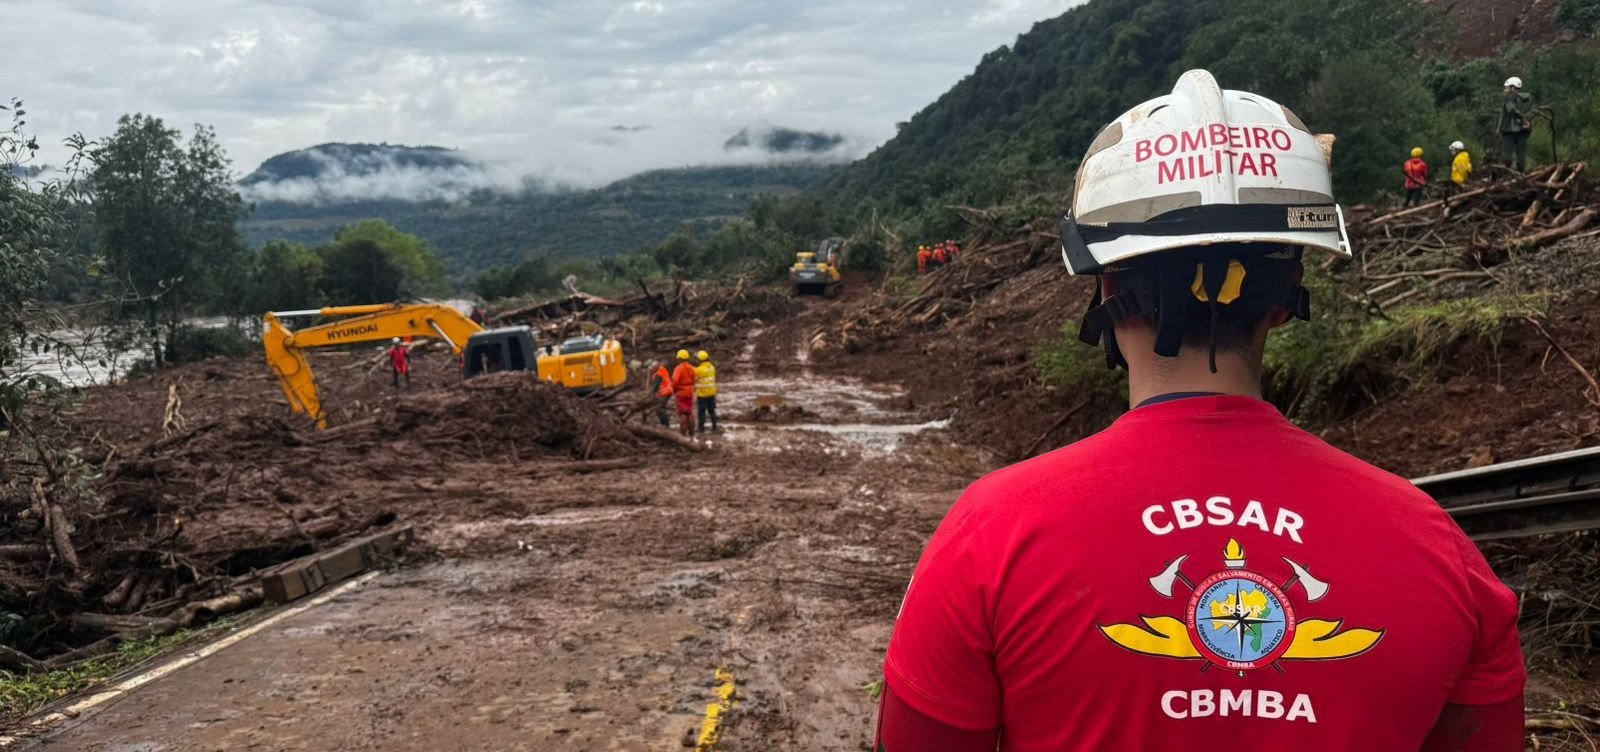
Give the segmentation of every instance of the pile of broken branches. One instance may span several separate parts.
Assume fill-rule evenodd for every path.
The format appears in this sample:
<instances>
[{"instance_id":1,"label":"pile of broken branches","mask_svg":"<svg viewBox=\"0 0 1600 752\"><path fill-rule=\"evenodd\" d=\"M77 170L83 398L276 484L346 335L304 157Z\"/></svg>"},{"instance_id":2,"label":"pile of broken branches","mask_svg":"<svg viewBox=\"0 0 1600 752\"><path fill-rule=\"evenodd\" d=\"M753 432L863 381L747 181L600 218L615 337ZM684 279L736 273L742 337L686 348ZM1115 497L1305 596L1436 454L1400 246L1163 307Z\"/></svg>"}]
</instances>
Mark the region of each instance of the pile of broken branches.
<instances>
[{"instance_id":1,"label":"pile of broken branches","mask_svg":"<svg viewBox=\"0 0 1600 752\"><path fill-rule=\"evenodd\" d=\"M1383 309L1404 302L1444 282L1457 281L1491 286L1496 283L1490 269L1515 255L1536 251L1564 239L1600 235L1600 230L1590 230L1600 216L1600 192L1585 180L1586 163L1552 165L1524 176L1495 167L1487 179L1470 183L1464 191L1410 208L1380 213L1362 206L1352 210L1350 232L1356 255L1355 263L1338 270L1339 277L1359 293L1354 297Z\"/></svg>"},{"instance_id":2,"label":"pile of broken branches","mask_svg":"<svg viewBox=\"0 0 1600 752\"><path fill-rule=\"evenodd\" d=\"M1026 295L1037 286L1061 281L1059 254L1060 238L1052 220L1039 220L1021 228L1007 229L999 226L992 213L962 207L961 216L974 226L969 237L974 238L958 261L920 277L916 293L908 299L863 307L845 318L834 331L822 333L812 346L837 345L852 351L872 340L887 338L909 330L926 329L966 313L976 301L1007 282L1016 285L1013 295ZM1019 282L1019 277L1044 270L1045 274L1034 274Z\"/></svg>"}]
</instances>

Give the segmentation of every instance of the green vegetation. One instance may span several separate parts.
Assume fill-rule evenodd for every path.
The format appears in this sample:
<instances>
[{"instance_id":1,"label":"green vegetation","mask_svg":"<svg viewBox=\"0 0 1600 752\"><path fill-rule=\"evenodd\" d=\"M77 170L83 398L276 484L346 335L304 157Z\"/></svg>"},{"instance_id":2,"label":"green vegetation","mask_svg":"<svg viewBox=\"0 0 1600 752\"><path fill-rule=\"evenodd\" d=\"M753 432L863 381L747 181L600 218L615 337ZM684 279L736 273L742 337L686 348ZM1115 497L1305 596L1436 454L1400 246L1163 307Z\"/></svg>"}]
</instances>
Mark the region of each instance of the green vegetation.
<instances>
[{"instance_id":1,"label":"green vegetation","mask_svg":"<svg viewBox=\"0 0 1600 752\"><path fill-rule=\"evenodd\" d=\"M111 677L165 653L178 646L214 636L249 618L252 612L246 612L221 619L199 629L182 630L173 634L124 642L113 652L42 674L19 675L0 670L0 727L10 726L50 703L72 694L101 684Z\"/></svg>"},{"instance_id":2,"label":"green vegetation","mask_svg":"<svg viewBox=\"0 0 1600 752\"><path fill-rule=\"evenodd\" d=\"M442 268L443 264L437 251L418 237L397 230L381 220L367 219L339 229L331 243L311 249L283 241L271 241L256 254L249 276L251 284L245 299L250 312L394 301L447 294Z\"/></svg>"},{"instance_id":3,"label":"green vegetation","mask_svg":"<svg viewBox=\"0 0 1600 752\"><path fill-rule=\"evenodd\" d=\"M25 131L26 113L21 101L13 100L0 108L10 122L0 133L0 426L21 424L24 410L29 405L43 406L37 393L55 385L54 380L20 371L20 359L25 352L47 351L60 345L49 333L59 324L43 305L52 272L68 256L67 247L73 237L72 217L81 198L78 183L72 179L49 181L31 191L20 178L39 147L36 139ZM73 139L74 154L82 155L83 140ZM75 155L72 166L79 162Z\"/></svg>"},{"instance_id":4,"label":"green vegetation","mask_svg":"<svg viewBox=\"0 0 1600 752\"><path fill-rule=\"evenodd\" d=\"M116 132L89 154L94 166L88 181L94 197L95 250L104 260L105 270L131 291L122 303L123 317L148 345L156 366L166 363L165 351L183 318L201 311L239 312L249 259L235 227L244 208L228 174L228 162L212 130L198 126L185 148L178 142L179 134L155 118L137 114L120 118Z\"/></svg>"},{"instance_id":5,"label":"green vegetation","mask_svg":"<svg viewBox=\"0 0 1600 752\"><path fill-rule=\"evenodd\" d=\"M1542 311L1543 299L1466 298L1398 308L1378 316L1343 297L1327 276L1309 273L1306 282L1316 303L1312 322L1294 322L1274 332L1267 344L1264 380L1268 397L1296 419L1332 419L1372 403L1394 389L1427 383L1453 368L1461 368L1485 348L1492 355L1507 327L1524 317Z\"/></svg>"},{"instance_id":6,"label":"green vegetation","mask_svg":"<svg viewBox=\"0 0 1600 752\"><path fill-rule=\"evenodd\" d=\"M464 284L488 269L513 265L538 254L557 262L573 258L596 258L631 252L669 236L687 222L697 234L708 234L744 213L756 197L794 195L834 169L812 164L795 164L662 170L640 174L595 190L501 194L482 190L459 202L371 201L317 204L263 202L239 227L253 246L280 239L309 246L326 242L341 226L376 217L438 249L451 281Z\"/></svg>"},{"instance_id":7,"label":"green vegetation","mask_svg":"<svg viewBox=\"0 0 1600 752\"><path fill-rule=\"evenodd\" d=\"M1078 322L1070 322L1063 326L1060 337L1040 344L1032 354L1040 376L1045 384L1076 393L1116 402L1127 399L1127 375L1123 369L1112 370L1107 368L1104 349L1088 347L1078 339Z\"/></svg>"},{"instance_id":8,"label":"green vegetation","mask_svg":"<svg viewBox=\"0 0 1600 752\"><path fill-rule=\"evenodd\" d=\"M560 280L547 257L540 255L526 258L515 266L497 267L481 273L474 282L473 291L484 300L495 300L520 297L557 289Z\"/></svg>"},{"instance_id":9,"label":"green vegetation","mask_svg":"<svg viewBox=\"0 0 1600 752\"><path fill-rule=\"evenodd\" d=\"M833 174L811 192L851 225L865 223L874 213L906 236L947 235L955 221L948 205L995 206L1047 195L1055 213L1065 206L1077 164L1099 127L1138 102L1167 92L1181 71L1199 66L1212 71L1224 86L1258 92L1290 106L1316 131L1338 134L1334 175L1338 193L1346 204L1375 200L1399 191L1398 168L1410 146L1424 145L1437 171L1444 169L1447 143L1464 139L1482 164L1499 147L1494 118L1504 77L1521 74L1539 103L1554 106L1565 159L1600 159L1600 107L1592 83L1600 71L1600 46L1592 42L1547 46L1513 45L1493 60L1450 60L1451 21L1437 7L1396 0L1095 0L1040 24L1011 44L986 54L974 72L902 126L898 136L867 157ZM1541 123L1529 154L1549 158L1549 129ZM1565 15L1577 19L1595 0L1564 0Z\"/></svg>"},{"instance_id":10,"label":"green vegetation","mask_svg":"<svg viewBox=\"0 0 1600 752\"><path fill-rule=\"evenodd\" d=\"M1600 30L1600 0L1561 0L1555 18L1558 25L1585 35L1593 35Z\"/></svg>"}]
</instances>

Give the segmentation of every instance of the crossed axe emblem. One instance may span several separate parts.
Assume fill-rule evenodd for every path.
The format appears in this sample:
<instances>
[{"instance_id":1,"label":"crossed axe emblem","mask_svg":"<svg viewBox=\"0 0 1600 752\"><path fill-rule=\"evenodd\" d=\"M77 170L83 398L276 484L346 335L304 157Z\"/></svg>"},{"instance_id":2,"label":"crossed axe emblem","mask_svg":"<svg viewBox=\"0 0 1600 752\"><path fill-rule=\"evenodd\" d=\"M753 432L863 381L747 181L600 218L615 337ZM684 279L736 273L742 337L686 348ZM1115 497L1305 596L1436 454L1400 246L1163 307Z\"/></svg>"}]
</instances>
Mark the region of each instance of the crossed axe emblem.
<instances>
[{"instance_id":1,"label":"crossed axe emblem","mask_svg":"<svg viewBox=\"0 0 1600 752\"><path fill-rule=\"evenodd\" d=\"M1302 586L1307 596L1308 602L1316 602L1327 595L1329 588L1327 583L1313 576L1306 567L1286 557L1282 557L1294 574L1280 585L1280 589L1286 592L1298 583ZM1193 581L1180 570L1188 555L1184 554L1168 564L1163 571L1148 580L1153 589L1164 597L1173 598L1175 584L1180 582L1192 591L1195 587Z\"/></svg>"}]
</instances>

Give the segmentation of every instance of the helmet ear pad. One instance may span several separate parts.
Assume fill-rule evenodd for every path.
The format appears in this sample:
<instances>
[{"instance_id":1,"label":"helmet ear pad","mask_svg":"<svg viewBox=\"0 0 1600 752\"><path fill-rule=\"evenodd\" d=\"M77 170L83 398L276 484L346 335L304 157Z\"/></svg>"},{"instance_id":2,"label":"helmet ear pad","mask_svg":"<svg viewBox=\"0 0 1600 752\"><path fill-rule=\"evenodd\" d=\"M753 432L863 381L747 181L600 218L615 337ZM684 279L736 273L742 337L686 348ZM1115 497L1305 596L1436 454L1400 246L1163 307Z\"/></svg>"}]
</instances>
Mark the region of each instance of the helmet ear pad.
<instances>
[{"instance_id":1,"label":"helmet ear pad","mask_svg":"<svg viewBox=\"0 0 1600 752\"><path fill-rule=\"evenodd\" d=\"M1252 327L1264 321L1270 329L1292 318L1310 319L1309 295L1301 283L1303 272L1299 248L1242 244L1233 246L1212 246L1166 255L1141 263L1107 270L1099 280L1096 296L1084 318L1079 338L1087 344L1106 346L1108 367L1127 366L1115 335L1116 324L1136 315L1144 318L1155 331L1154 352L1164 357L1177 357L1183 345L1203 335L1211 350L1214 369L1216 347L1232 348L1240 337L1238 326L1245 321Z\"/></svg>"}]
</instances>

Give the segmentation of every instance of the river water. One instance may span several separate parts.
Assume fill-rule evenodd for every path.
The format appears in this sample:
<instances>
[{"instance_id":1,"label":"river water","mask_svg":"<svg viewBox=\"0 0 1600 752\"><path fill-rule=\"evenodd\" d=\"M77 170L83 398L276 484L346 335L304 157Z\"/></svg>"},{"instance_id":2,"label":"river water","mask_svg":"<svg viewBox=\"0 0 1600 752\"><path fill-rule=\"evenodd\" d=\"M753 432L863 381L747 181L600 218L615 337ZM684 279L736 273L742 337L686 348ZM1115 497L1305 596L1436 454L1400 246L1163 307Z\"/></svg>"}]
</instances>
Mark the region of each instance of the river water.
<instances>
[{"instance_id":1,"label":"river water","mask_svg":"<svg viewBox=\"0 0 1600 752\"><path fill-rule=\"evenodd\" d=\"M57 379L70 386L81 387L109 384L122 377L135 362L150 357L149 347L142 343L134 343L126 349L110 346L108 329L102 328L56 330L50 336L68 346L61 352L23 353L19 372L37 374ZM195 317L182 322L187 326L206 329L217 329L232 325L227 317ZM449 305L465 313L470 312L474 303L467 300L452 299L433 302ZM243 324L253 337L259 332L259 322L248 320ZM311 319L286 320L290 326L303 325Z\"/></svg>"}]
</instances>

